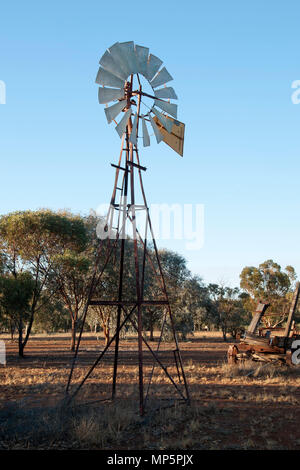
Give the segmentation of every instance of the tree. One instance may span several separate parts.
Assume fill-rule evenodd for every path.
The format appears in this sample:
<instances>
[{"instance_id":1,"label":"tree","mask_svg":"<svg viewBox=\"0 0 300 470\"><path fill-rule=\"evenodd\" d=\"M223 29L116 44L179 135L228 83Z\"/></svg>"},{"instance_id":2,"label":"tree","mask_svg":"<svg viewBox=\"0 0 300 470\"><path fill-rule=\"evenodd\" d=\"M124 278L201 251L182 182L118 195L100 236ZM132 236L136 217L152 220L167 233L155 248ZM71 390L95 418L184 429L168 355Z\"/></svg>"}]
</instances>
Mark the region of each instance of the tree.
<instances>
[{"instance_id":1,"label":"tree","mask_svg":"<svg viewBox=\"0 0 300 470\"><path fill-rule=\"evenodd\" d=\"M46 303L36 312L35 319L32 331L35 332L40 332L53 333L57 332L62 331L66 332L70 330L71 325L69 312L64 306L62 302L54 297Z\"/></svg>"},{"instance_id":2,"label":"tree","mask_svg":"<svg viewBox=\"0 0 300 470\"><path fill-rule=\"evenodd\" d=\"M143 298L149 300L156 300L165 298L163 290L163 286L155 253L152 245L148 245L147 249L148 255L145 263L144 278L144 283ZM161 306L148 306L143 308L143 328L149 331L150 335L149 340L154 342L154 331L155 327L160 327L164 311ZM140 273L142 272L143 256L143 251L141 247L139 252L140 264Z\"/></svg>"},{"instance_id":3,"label":"tree","mask_svg":"<svg viewBox=\"0 0 300 470\"><path fill-rule=\"evenodd\" d=\"M201 330L205 326L211 323L210 322L209 312L210 306L210 301L208 288L205 286L202 280L199 276L192 276L185 280L182 286L180 294L180 302L183 311L190 314L193 320L194 330Z\"/></svg>"},{"instance_id":4,"label":"tree","mask_svg":"<svg viewBox=\"0 0 300 470\"><path fill-rule=\"evenodd\" d=\"M238 288L232 288L215 284L209 284L208 288L209 290L212 302L210 308L210 313L212 320L218 328L222 330L223 337L224 341L227 341L227 333L230 332L236 338L237 330L244 326L247 321L247 312L244 308L243 302L240 296L240 292Z\"/></svg>"},{"instance_id":5,"label":"tree","mask_svg":"<svg viewBox=\"0 0 300 470\"><path fill-rule=\"evenodd\" d=\"M33 293L30 300L29 313L26 323L26 334L20 346L20 355L24 356L24 350L30 335L36 312L46 304L56 293L57 287L53 280L53 264L57 255L62 255L68 250L81 251L85 246L87 240L84 224L80 217L64 212L58 213L48 210L39 210L37 211L23 211L11 213L0 217L0 247L4 264L4 272L10 274L16 279L24 272L30 273L34 282Z\"/></svg>"},{"instance_id":6,"label":"tree","mask_svg":"<svg viewBox=\"0 0 300 470\"><path fill-rule=\"evenodd\" d=\"M53 267L53 279L58 288L57 292L69 312L71 321L71 342L70 349L75 350L76 334L79 324L82 318L92 280L96 260L97 256L99 264L97 274L98 282L95 282L93 297L105 300L117 299L118 283L118 267L111 255L101 276L100 275L106 259L109 248L109 241L103 241L100 253L98 252L99 246L99 241L96 235L96 229L99 219L95 214L91 214L87 217L83 217L81 220L84 226L86 242L80 251L72 249L66 251L61 255L56 255ZM106 344L110 341L110 327L114 311L114 307L90 306L87 315L87 324L95 326L100 325L104 332ZM125 283L130 279L130 275L124 275ZM125 273L129 266L125 262ZM117 243L117 250L120 248Z\"/></svg>"},{"instance_id":7,"label":"tree","mask_svg":"<svg viewBox=\"0 0 300 470\"><path fill-rule=\"evenodd\" d=\"M291 266L287 266L283 271L280 265L271 260L267 260L259 265L258 268L251 266L243 269L240 275L240 286L250 295L253 311L255 308L255 304L259 301L263 301L271 304L268 312L273 314L273 326L277 325L283 321L289 305L291 293L294 287L294 282L296 279L296 274L294 268ZM270 323L270 317L266 317L264 320Z\"/></svg>"},{"instance_id":8,"label":"tree","mask_svg":"<svg viewBox=\"0 0 300 470\"><path fill-rule=\"evenodd\" d=\"M21 272L18 277L9 274L1 276L0 281L0 308L3 314L9 322L12 332L12 328L17 328L18 334L19 356L23 358L24 343L23 338L24 326L30 317L30 302L32 298L35 286L35 283L30 273L26 272Z\"/></svg>"},{"instance_id":9,"label":"tree","mask_svg":"<svg viewBox=\"0 0 300 470\"><path fill-rule=\"evenodd\" d=\"M98 272L98 283L96 282L94 288L94 298L105 300L114 300L118 298L119 270L119 266L118 262L120 250L120 240L116 241L112 240L102 240L102 243L97 237L96 232L96 228L101 218L92 212L85 220L85 225L87 232L88 240L88 246L85 253L90 261L90 280L94 268L97 256L99 261ZM90 306L87 313L87 324L96 330L99 325L102 328L105 339L105 346L110 342L110 332L116 316L116 308L111 306ZM127 261L125 261L124 275L125 291L128 292L128 282L130 282L130 275ZM99 252L99 243L101 243L101 249ZM115 251L110 249L115 245ZM125 250L125 258L127 250Z\"/></svg>"},{"instance_id":10,"label":"tree","mask_svg":"<svg viewBox=\"0 0 300 470\"><path fill-rule=\"evenodd\" d=\"M191 308L192 303L187 288L189 280L192 284L191 274L187 267L185 258L179 254L166 249L159 251L160 260L165 280L167 292L171 307L174 324L176 332L180 334L182 339L186 339L187 334L192 333L194 329L193 313L195 310ZM171 325L167 325L167 329L171 330ZM169 338L168 333L165 338Z\"/></svg>"},{"instance_id":11,"label":"tree","mask_svg":"<svg viewBox=\"0 0 300 470\"><path fill-rule=\"evenodd\" d=\"M82 311L85 304L90 283L90 261L84 253L78 253L68 250L61 255L57 255L53 264L54 280L55 285L57 285L57 291L61 298L70 315L71 321L71 342L70 347L71 351L75 351L76 333L78 323L80 319L80 313Z\"/></svg>"}]
</instances>

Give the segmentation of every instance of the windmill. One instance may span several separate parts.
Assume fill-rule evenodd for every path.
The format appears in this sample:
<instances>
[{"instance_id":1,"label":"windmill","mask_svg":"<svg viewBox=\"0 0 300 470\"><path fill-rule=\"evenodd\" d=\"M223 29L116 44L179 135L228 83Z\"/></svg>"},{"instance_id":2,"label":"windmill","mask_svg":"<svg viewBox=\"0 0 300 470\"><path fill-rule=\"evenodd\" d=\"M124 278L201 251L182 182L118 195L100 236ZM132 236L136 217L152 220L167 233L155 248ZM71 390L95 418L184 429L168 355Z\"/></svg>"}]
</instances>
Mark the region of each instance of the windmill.
<instances>
[{"instance_id":1,"label":"windmill","mask_svg":"<svg viewBox=\"0 0 300 470\"><path fill-rule=\"evenodd\" d=\"M182 402L190 403L189 392L166 286L165 278L156 243L143 184L143 173L147 170L140 162L138 143L142 141L144 147L149 147L152 134L157 143L164 142L179 154L183 156L184 131L185 125L177 120L177 105L170 100L177 100L177 96L173 88L165 85L173 79L159 58L149 53L149 49L131 41L113 44L100 59L100 67L95 81L99 86L98 95L99 103L105 105L104 111L108 122L117 124L115 128L121 140L121 147L118 164L111 164L115 169L115 178L109 210L103 224L97 227L97 234L100 239L94 271L83 315L82 325L80 330L66 390L69 400L73 399L101 361L110 347L114 345L114 353L112 383L112 399L116 394L119 354L120 332L128 323L137 333L138 338L139 402L140 414L144 414L155 370L162 370ZM90 306L106 307L116 308L116 326L115 333L93 363L80 383L71 394L70 389L87 313ZM163 310L160 335L155 349L150 345L143 332L143 317L149 308ZM109 261L117 264L119 280L115 299L99 298L97 287L101 282ZM135 286L134 298L128 298L128 294L125 290L125 248L128 243L127 226L132 228L131 242ZM167 327L171 333L174 345L171 356L175 371L173 375L165 364L159 352ZM145 287L146 270L151 268L161 289L155 298L146 298ZM145 350L149 353L153 361L147 377L145 376L144 359ZM141 230L137 222L137 211L144 211L145 221ZM136 191L138 187L142 204L136 204ZM151 245L152 255L148 252Z\"/></svg>"}]
</instances>

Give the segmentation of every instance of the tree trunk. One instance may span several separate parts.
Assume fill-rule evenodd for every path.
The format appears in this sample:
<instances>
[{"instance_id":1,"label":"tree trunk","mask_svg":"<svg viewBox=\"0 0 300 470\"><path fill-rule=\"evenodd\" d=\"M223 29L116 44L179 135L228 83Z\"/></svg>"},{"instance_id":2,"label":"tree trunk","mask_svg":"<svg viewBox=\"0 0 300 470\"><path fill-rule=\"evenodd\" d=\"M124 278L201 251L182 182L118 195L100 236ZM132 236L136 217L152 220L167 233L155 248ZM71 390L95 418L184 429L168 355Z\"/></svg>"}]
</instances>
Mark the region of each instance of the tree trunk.
<instances>
[{"instance_id":1,"label":"tree trunk","mask_svg":"<svg viewBox=\"0 0 300 470\"><path fill-rule=\"evenodd\" d=\"M154 341L154 329L153 314L150 314L150 327L149 332L150 330L150 336L149 340L152 341Z\"/></svg>"},{"instance_id":2,"label":"tree trunk","mask_svg":"<svg viewBox=\"0 0 300 470\"><path fill-rule=\"evenodd\" d=\"M18 326L18 331L19 335L18 339L19 349L19 357L24 357L24 352L23 335L23 323L21 319Z\"/></svg>"},{"instance_id":3,"label":"tree trunk","mask_svg":"<svg viewBox=\"0 0 300 470\"><path fill-rule=\"evenodd\" d=\"M106 347L109 342L110 338L110 328L106 325L103 326L103 331L105 338L105 345Z\"/></svg>"},{"instance_id":4,"label":"tree trunk","mask_svg":"<svg viewBox=\"0 0 300 470\"><path fill-rule=\"evenodd\" d=\"M71 351L75 351L76 335L76 328L77 324L76 320L72 319L71 332L71 340L70 349Z\"/></svg>"},{"instance_id":5,"label":"tree trunk","mask_svg":"<svg viewBox=\"0 0 300 470\"><path fill-rule=\"evenodd\" d=\"M10 330L11 340L13 343L14 337L14 335L15 327L11 321L10 326Z\"/></svg>"},{"instance_id":6,"label":"tree trunk","mask_svg":"<svg viewBox=\"0 0 300 470\"><path fill-rule=\"evenodd\" d=\"M34 309L31 313L31 317L29 323L26 328L26 333L25 338L22 344L22 351L23 351L26 345L30 335L33 322L34 318ZM23 325L22 323L22 327L23 329ZM23 358L23 355L22 356Z\"/></svg>"},{"instance_id":7,"label":"tree trunk","mask_svg":"<svg viewBox=\"0 0 300 470\"><path fill-rule=\"evenodd\" d=\"M152 341L154 341L154 330L153 325L151 322L150 329L150 336L149 340Z\"/></svg>"},{"instance_id":8,"label":"tree trunk","mask_svg":"<svg viewBox=\"0 0 300 470\"><path fill-rule=\"evenodd\" d=\"M224 342L227 342L226 329L225 327L222 327L223 338Z\"/></svg>"},{"instance_id":9,"label":"tree trunk","mask_svg":"<svg viewBox=\"0 0 300 470\"><path fill-rule=\"evenodd\" d=\"M235 339L237 338L237 330L232 330L231 333L232 338Z\"/></svg>"}]
</instances>

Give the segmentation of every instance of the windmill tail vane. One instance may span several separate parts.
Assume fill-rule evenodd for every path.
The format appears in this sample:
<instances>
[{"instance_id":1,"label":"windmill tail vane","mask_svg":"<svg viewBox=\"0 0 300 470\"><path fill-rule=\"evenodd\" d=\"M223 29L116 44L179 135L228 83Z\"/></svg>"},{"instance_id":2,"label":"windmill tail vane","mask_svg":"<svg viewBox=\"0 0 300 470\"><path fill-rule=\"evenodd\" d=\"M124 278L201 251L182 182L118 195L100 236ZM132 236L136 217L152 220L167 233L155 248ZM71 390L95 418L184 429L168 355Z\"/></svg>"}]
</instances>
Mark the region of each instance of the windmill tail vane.
<instances>
[{"instance_id":1,"label":"windmill tail vane","mask_svg":"<svg viewBox=\"0 0 300 470\"><path fill-rule=\"evenodd\" d=\"M107 105L104 109L108 123L115 122L117 132L121 139L121 147L118 164L111 164L115 171L114 184L109 208L105 222L98 234L100 238L93 275L83 313L81 327L77 341L66 390L68 402L72 401L114 344L111 399L115 398L117 392L118 370L122 350L120 346L121 333L128 324L138 335L137 355L140 415L144 414L152 390L155 373L162 370L166 383L175 391L179 401L190 404L189 391L176 332L175 324L167 291L165 278L154 234L143 183L143 174L147 168L141 165L138 148L139 130L141 126L143 147L150 146L150 128L158 144L163 141L182 156L184 137L184 124L177 121L177 106L169 100L178 99L174 89L164 85L173 79L159 58L149 53L149 49L130 42L116 43L107 50L101 58L96 83L100 85L98 92L99 103ZM97 356L78 385L73 383L72 379L79 353L85 323L89 308L110 308L116 319L115 332L104 348ZM151 311L159 312L161 319L161 328L155 349L144 333L144 320ZM118 273L118 284L110 287L110 299L102 289L103 281L109 263L113 264ZM150 295L146 288L145 280L150 273L157 286L154 294ZM145 212L145 221L140 228L136 216L137 209ZM162 348L166 331L170 332L172 341ZM128 288L128 277L134 278L134 292ZM142 75L148 84L147 92L143 91ZM126 227L132 227L132 237L128 239ZM118 124L115 119L123 112Z\"/></svg>"}]
</instances>

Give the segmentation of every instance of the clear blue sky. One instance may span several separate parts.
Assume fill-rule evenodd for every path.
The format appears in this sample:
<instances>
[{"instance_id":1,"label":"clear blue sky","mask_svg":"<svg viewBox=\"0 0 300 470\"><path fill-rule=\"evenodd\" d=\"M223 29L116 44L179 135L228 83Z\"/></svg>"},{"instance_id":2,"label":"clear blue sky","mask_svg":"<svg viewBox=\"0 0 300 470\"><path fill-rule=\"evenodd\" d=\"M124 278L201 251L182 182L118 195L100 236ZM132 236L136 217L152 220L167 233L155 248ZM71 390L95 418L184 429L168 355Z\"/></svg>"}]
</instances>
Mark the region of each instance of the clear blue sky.
<instances>
[{"instance_id":1,"label":"clear blue sky","mask_svg":"<svg viewBox=\"0 0 300 470\"><path fill-rule=\"evenodd\" d=\"M1 4L0 49L0 77L7 85L7 105L0 105L1 212L48 207L53 209L66 208L83 214L109 200L113 181L113 171L109 164L117 159L120 142L113 125L107 125L102 106L97 102L97 87L94 82L100 57L113 42L130 40L149 47L151 52L160 57L174 78L172 83L179 98L178 119L186 123L185 153L183 160L162 143L142 152L144 164L148 167L144 182L150 203L203 203L205 207L205 244L200 251L186 251L183 242L164 243L170 248L176 249L188 259L190 269L209 282L224 280L229 285L238 285L240 271L246 265L256 265L271 257L283 267L291 263L300 275L299 161L300 105L292 105L292 81L300 79L300 5L298 1L255 0L249 1L192 1L110 2L90 1L12 1Z\"/></svg>"}]
</instances>

